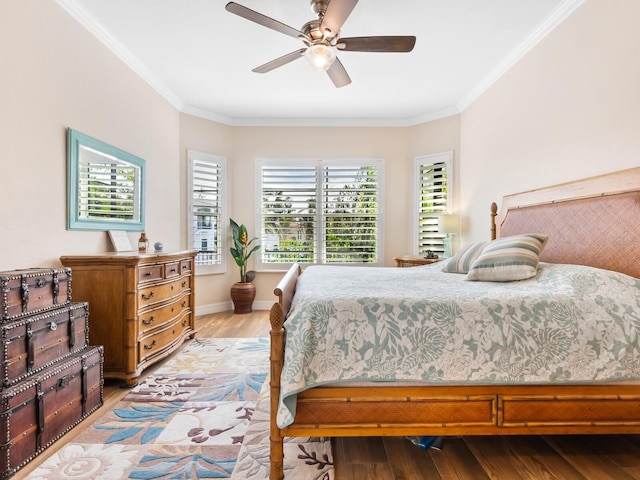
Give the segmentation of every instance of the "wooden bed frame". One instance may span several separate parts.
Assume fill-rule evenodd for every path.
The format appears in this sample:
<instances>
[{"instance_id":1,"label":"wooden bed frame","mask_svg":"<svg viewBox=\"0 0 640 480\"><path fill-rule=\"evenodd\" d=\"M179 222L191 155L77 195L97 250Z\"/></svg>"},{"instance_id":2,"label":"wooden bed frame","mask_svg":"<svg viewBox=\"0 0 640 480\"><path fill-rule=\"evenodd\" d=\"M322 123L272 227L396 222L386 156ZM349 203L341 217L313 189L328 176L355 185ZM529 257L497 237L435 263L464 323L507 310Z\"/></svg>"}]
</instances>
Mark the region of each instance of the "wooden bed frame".
<instances>
[{"instance_id":1,"label":"wooden bed frame","mask_svg":"<svg viewBox=\"0 0 640 480\"><path fill-rule=\"evenodd\" d=\"M281 280L274 292L278 299L270 311L271 332L270 369L271 425L270 429L271 455L270 480L283 480L283 437L320 436L329 437L431 435L445 436L472 435L588 434L640 433L640 382L633 384L438 386L318 387L299 393L294 424L282 429L277 427L276 418L284 356L285 324L295 291L297 280L302 271L299 265L294 265ZM491 207L491 238L529 232L547 233L549 237L540 261L589 265L618 271L640 278L640 167L504 197L500 214L495 203Z\"/></svg>"}]
</instances>

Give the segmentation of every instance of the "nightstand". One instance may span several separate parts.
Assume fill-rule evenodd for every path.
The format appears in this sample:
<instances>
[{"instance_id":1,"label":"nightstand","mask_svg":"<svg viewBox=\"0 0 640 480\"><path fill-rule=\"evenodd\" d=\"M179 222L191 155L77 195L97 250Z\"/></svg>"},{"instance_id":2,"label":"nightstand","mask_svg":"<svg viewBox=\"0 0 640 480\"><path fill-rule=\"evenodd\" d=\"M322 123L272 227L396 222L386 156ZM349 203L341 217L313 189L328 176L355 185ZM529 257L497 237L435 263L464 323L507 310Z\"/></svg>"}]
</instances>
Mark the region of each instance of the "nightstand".
<instances>
[{"instance_id":1,"label":"nightstand","mask_svg":"<svg viewBox=\"0 0 640 480\"><path fill-rule=\"evenodd\" d=\"M429 264L438 262L442 260L441 258L429 259L421 257L404 256L403 256L393 258L396 262L396 267L402 267L400 268L408 267L412 267L416 266Z\"/></svg>"}]
</instances>

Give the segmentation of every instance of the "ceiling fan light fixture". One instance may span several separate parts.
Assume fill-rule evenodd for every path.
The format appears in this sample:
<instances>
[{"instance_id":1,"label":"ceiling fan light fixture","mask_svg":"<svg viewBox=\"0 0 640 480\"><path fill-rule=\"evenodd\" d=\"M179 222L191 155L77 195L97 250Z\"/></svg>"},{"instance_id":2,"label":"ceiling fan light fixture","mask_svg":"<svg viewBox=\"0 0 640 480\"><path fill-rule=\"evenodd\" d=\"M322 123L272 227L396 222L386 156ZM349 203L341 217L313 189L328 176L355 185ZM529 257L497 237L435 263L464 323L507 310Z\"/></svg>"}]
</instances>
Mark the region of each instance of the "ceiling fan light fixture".
<instances>
[{"instance_id":1,"label":"ceiling fan light fixture","mask_svg":"<svg viewBox=\"0 0 640 480\"><path fill-rule=\"evenodd\" d=\"M335 60L337 55L337 49L333 46L322 44L316 44L308 47L303 55L313 69L320 71L325 71L329 69Z\"/></svg>"}]
</instances>

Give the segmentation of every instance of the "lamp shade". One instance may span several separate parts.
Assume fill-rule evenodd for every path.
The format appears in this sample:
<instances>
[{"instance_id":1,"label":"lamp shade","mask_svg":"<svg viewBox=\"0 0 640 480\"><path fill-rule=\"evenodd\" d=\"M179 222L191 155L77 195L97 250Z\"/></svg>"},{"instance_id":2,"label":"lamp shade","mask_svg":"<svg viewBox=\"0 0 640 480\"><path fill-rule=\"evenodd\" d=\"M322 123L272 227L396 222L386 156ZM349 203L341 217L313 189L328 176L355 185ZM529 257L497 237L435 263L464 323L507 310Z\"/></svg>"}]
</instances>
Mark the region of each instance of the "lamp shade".
<instances>
[{"instance_id":1,"label":"lamp shade","mask_svg":"<svg viewBox=\"0 0 640 480\"><path fill-rule=\"evenodd\" d=\"M438 218L438 229L439 233L451 234L458 233L458 217L455 215L443 215Z\"/></svg>"}]
</instances>

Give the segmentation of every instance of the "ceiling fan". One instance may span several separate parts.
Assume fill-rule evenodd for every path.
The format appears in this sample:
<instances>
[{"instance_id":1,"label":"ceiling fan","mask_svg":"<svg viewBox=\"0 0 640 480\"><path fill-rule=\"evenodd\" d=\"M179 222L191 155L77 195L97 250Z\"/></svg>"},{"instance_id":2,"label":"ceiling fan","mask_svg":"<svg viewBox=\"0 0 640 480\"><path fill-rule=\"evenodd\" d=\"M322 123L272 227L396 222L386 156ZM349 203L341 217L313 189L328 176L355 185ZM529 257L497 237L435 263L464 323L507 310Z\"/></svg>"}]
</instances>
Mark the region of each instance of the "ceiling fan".
<instances>
[{"instance_id":1,"label":"ceiling fan","mask_svg":"<svg viewBox=\"0 0 640 480\"><path fill-rule=\"evenodd\" d=\"M315 70L325 71L338 89L351 83L351 79L337 56L337 51L376 52L411 52L416 42L416 36L390 36L340 37L340 30L359 0L311 0L311 9L319 18L305 23L300 30L294 28L234 2L230 2L225 6L226 10L254 22L303 41L304 47L255 68L251 71L258 73L265 73L282 66L304 56Z\"/></svg>"}]
</instances>

